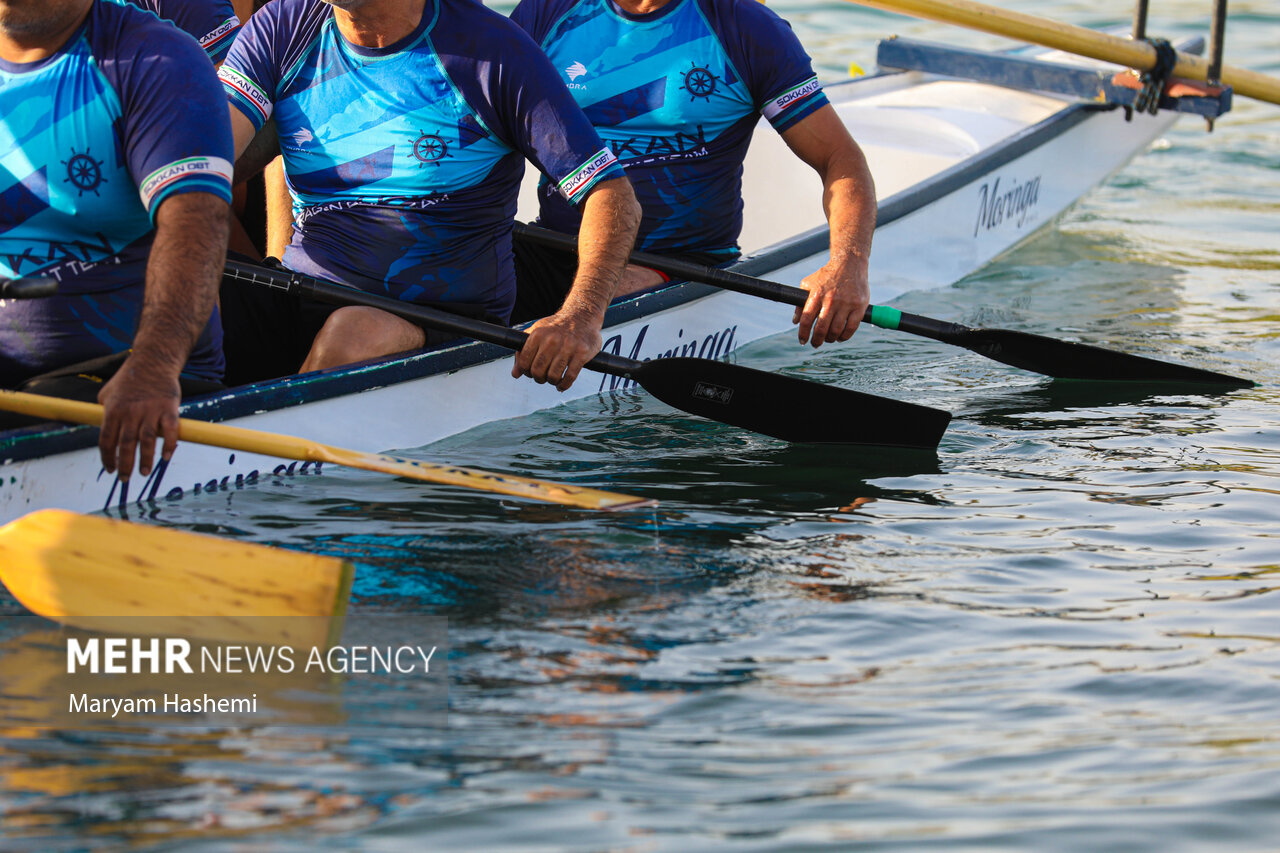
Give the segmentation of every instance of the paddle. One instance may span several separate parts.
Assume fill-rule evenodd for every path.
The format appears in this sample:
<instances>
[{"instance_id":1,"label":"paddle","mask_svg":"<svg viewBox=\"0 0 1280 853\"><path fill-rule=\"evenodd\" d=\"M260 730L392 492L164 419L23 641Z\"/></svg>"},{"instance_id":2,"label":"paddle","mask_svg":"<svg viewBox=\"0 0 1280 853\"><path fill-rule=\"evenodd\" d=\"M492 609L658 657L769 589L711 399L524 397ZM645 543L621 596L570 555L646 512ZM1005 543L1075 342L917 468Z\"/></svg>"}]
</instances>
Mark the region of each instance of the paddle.
<instances>
[{"instance_id":1,"label":"paddle","mask_svg":"<svg viewBox=\"0 0 1280 853\"><path fill-rule=\"evenodd\" d=\"M935 449L950 419L949 412L707 359L687 357L659 358L643 362L602 352L585 365L590 369L630 379L664 402L683 411L788 441L908 447L922 449ZM265 286L335 304L372 306L436 329L519 351L528 336L524 332L422 306L373 295L299 274L228 260L225 274L240 281Z\"/></svg>"},{"instance_id":2,"label":"paddle","mask_svg":"<svg viewBox=\"0 0 1280 853\"><path fill-rule=\"evenodd\" d=\"M0 299L25 299L45 297L55 294L58 288L57 280L50 278L21 278L19 279L0 279Z\"/></svg>"},{"instance_id":3,"label":"paddle","mask_svg":"<svg viewBox=\"0 0 1280 853\"><path fill-rule=\"evenodd\" d=\"M1017 39L1141 70L1151 70L1157 65L1157 51L1150 43L1115 36L1038 17L1001 9L968 0L848 0L855 4L957 25L993 34ZM1220 74L1221 82L1232 87L1235 93L1280 105L1280 79L1248 70L1223 65ZM1205 82L1209 72L1209 62L1201 57L1179 53L1172 75Z\"/></svg>"},{"instance_id":4,"label":"paddle","mask_svg":"<svg viewBox=\"0 0 1280 853\"><path fill-rule=\"evenodd\" d=\"M1055 378L1193 383L1235 387L1253 387L1253 382L1228 375L1073 342L1068 342L1020 331L996 329L978 329L907 313L889 307L872 305L867 310L863 319L883 328L902 331L959 346L1000 362ZM639 251L631 253L630 261L682 279L700 282L794 306L804 306L809 293L803 289L703 265ZM567 251L576 250L576 240L571 236L535 226L516 223L516 237Z\"/></svg>"},{"instance_id":5,"label":"paddle","mask_svg":"<svg viewBox=\"0 0 1280 853\"><path fill-rule=\"evenodd\" d=\"M351 564L337 558L297 552L158 527L50 509L31 513L0 528L0 580L20 603L40 616L74 627L117 634L145 634L241 642L248 644L328 647L340 639L353 572Z\"/></svg>"},{"instance_id":6,"label":"paddle","mask_svg":"<svg viewBox=\"0 0 1280 853\"><path fill-rule=\"evenodd\" d=\"M584 508L607 510L629 509L655 505L655 501L582 487L468 468L346 449L294 437L183 418L179 420L179 439L269 456L335 464L431 482L511 495ZM20 392L0 391L0 408L32 416L92 425L101 425L103 409L100 405Z\"/></svg>"}]
</instances>

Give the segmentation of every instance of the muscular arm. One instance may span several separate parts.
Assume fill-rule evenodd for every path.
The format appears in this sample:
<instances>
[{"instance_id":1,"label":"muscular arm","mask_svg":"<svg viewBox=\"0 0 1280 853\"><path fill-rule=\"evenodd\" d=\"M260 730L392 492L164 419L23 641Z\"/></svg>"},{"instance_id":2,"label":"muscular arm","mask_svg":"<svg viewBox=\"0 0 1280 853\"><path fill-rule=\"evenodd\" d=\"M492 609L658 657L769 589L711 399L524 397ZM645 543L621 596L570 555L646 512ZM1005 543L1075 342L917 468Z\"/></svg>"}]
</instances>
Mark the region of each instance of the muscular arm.
<instances>
[{"instance_id":1,"label":"muscular arm","mask_svg":"<svg viewBox=\"0 0 1280 853\"><path fill-rule=\"evenodd\" d=\"M260 172L279 155L275 121L268 121L261 130L255 133L253 126L237 109L230 108L235 158L234 180L237 192L244 193L244 182ZM234 214L229 218L230 234L230 248L249 257L260 258L261 254L239 219ZM280 217L280 201L271 194L278 190L283 193L285 210L289 210L287 192L284 188L282 177L273 184L273 173L269 171L267 175L268 230L272 225L271 216ZM279 257L274 251L274 245L269 232L267 252ZM284 227L289 227L287 218Z\"/></svg>"},{"instance_id":2,"label":"muscular arm","mask_svg":"<svg viewBox=\"0 0 1280 853\"><path fill-rule=\"evenodd\" d=\"M293 233L293 220L292 201L285 178L283 158L277 157L268 164L264 173L267 214L267 253L277 259L282 258L285 250L291 242Z\"/></svg>"},{"instance_id":3,"label":"muscular arm","mask_svg":"<svg viewBox=\"0 0 1280 853\"><path fill-rule=\"evenodd\" d=\"M143 308L129 358L98 395L106 410L100 437L100 452L104 468L128 481L138 452L140 473L146 477L151 471L157 437L164 439L162 457L169 460L177 444L179 392L178 378L193 346L210 317L225 258L227 241L228 204L217 196L201 192L188 192L165 199L156 212L156 234L147 267Z\"/></svg>"},{"instance_id":4,"label":"muscular arm","mask_svg":"<svg viewBox=\"0 0 1280 853\"><path fill-rule=\"evenodd\" d=\"M561 391L567 390L576 379L583 365L599 352L604 315L616 289L639 227L642 212L627 178L617 178L599 183L585 200L578 239L579 263L573 286L557 314L539 321L530 328L528 341L516 357L512 376L530 375L538 383L551 382Z\"/></svg>"},{"instance_id":5,"label":"muscular arm","mask_svg":"<svg viewBox=\"0 0 1280 853\"><path fill-rule=\"evenodd\" d=\"M827 343L848 340L855 332L870 300L867 270L876 216L876 200L873 180L864 156L831 105L826 105L782 133L782 137L795 154L818 173L823 183L823 203L830 229L830 261L805 279L801 285L811 293L804 307L797 310L792 322L799 323L800 343L811 341L814 347Z\"/></svg>"},{"instance_id":6,"label":"muscular arm","mask_svg":"<svg viewBox=\"0 0 1280 853\"><path fill-rule=\"evenodd\" d=\"M253 124L243 114L233 107L229 107L235 155L234 183L239 184L259 173L279 154L279 143L274 120L268 120L261 130L255 132Z\"/></svg>"}]
</instances>

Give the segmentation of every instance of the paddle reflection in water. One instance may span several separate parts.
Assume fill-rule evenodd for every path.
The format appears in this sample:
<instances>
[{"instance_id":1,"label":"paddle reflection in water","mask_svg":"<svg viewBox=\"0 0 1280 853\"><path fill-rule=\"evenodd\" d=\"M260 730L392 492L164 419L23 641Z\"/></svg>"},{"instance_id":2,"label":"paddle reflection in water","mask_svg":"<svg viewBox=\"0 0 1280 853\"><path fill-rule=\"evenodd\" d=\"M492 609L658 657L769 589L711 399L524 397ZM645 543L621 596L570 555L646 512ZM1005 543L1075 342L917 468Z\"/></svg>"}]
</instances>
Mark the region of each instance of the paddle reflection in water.
<instances>
[{"instance_id":1,"label":"paddle reflection in water","mask_svg":"<svg viewBox=\"0 0 1280 853\"><path fill-rule=\"evenodd\" d=\"M1158 432L1161 419L1178 421L1180 431L1195 431L1183 418L1199 412L1209 416L1222 406L1221 396L1237 392L1226 390L1202 390L1188 394L1184 386L1175 388L1157 383L1112 383L1102 384L1067 381L1054 381L1001 393L975 394L963 416L978 424L1016 429L1085 429L1101 427L1132 419ZM1202 428L1208 430L1214 427L1207 421Z\"/></svg>"}]
</instances>

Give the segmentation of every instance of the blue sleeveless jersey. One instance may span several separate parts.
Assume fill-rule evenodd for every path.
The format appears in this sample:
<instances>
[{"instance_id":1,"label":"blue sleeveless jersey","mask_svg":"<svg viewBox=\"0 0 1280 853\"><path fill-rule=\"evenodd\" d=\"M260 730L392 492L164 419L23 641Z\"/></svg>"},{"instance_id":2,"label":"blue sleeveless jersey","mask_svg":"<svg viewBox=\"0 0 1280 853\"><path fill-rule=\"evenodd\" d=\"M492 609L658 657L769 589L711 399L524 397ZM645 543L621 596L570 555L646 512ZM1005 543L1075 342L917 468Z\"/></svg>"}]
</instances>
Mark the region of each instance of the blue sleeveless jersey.
<instances>
[{"instance_id":1,"label":"blue sleeveless jersey","mask_svg":"<svg viewBox=\"0 0 1280 853\"><path fill-rule=\"evenodd\" d=\"M230 200L231 138L227 110L211 65L194 40L153 15L129 6L95 2L82 26L56 54L40 62L21 64L0 61L0 277L49 276L61 282L56 297L0 301L0 385L13 385L42 372L127 349L131 344L143 300L145 269L154 234L152 218L163 201L178 193L200 191ZM215 313L192 353L187 373L214 380L222 376L221 329Z\"/></svg>"},{"instance_id":2,"label":"blue sleeveless jersey","mask_svg":"<svg viewBox=\"0 0 1280 853\"><path fill-rule=\"evenodd\" d=\"M756 0L674 0L654 13L631 15L609 0L522 0L511 17L538 42L585 113L626 169L644 211L637 247L650 251L679 250L735 254L742 225L741 168L753 129L762 113L780 133L827 103L804 51L788 24ZM540 192L540 222L557 230L576 234L581 218L544 186Z\"/></svg>"},{"instance_id":3,"label":"blue sleeveless jersey","mask_svg":"<svg viewBox=\"0 0 1280 853\"><path fill-rule=\"evenodd\" d=\"M290 268L403 300L482 305L496 317L508 317L515 298L510 233L526 157L553 179L568 204L578 203L601 180L622 176L621 168L579 110L540 51L518 27L473 0L427 0L421 25L403 40L382 50L348 43L337 29L331 9L320 0L276 0L254 15L236 41L220 73L232 103L259 129L270 117L276 123L293 203L295 232L282 261Z\"/></svg>"},{"instance_id":4,"label":"blue sleeveless jersey","mask_svg":"<svg viewBox=\"0 0 1280 853\"><path fill-rule=\"evenodd\" d=\"M103 0L120 4L130 4L153 13L162 19L170 22L196 39L212 61L216 63L222 61L241 26L230 0Z\"/></svg>"}]
</instances>

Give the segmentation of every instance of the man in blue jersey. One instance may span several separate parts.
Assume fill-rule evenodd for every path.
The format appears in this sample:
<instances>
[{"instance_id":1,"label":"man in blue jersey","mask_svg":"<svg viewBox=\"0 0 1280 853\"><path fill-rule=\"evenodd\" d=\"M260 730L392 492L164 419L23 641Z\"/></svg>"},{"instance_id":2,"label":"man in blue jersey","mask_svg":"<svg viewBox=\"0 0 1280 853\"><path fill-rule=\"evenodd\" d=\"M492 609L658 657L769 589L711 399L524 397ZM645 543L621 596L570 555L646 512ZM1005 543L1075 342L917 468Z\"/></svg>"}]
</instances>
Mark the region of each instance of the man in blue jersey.
<instances>
[{"instance_id":1,"label":"man in blue jersey","mask_svg":"<svg viewBox=\"0 0 1280 853\"><path fill-rule=\"evenodd\" d=\"M544 56L517 26L473 0L277 0L256 13L242 30L220 73L230 99L238 180L252 174L279 151L293 200L294 235L281 260L287 268L375 293L507 322L515 296L511 233L523 160L528 159L553 180L566 202L581 210L583 262L563 307L533 327L512 371L566 389L601 345L600 329L639 222L639 206L621 169L566 91ZM229 332L228 359L268 370L313 370L419 348L438 339L423 328L389 313L362 307L339 308L268 294L254 297L230 282L222 288Z\"/></svg>"},{"instance_id":2,"label":"man in blue jersey","mask_svg":"<svg viewBox=\"0 0 1280 853\"><path fill-rule=\"evenodd\" d=\"M106 408L100 443L104 467L128 480L138 454L142 474L150 473L157 438L163 438L166 460L176 445L179 394L218 387L223 366L214 300L225 251L230 192L231 130L213 69L195 41L153 15L131 7L84 0L0 0L0 277L50 277L60 282L57 295L41 299L0 301L0 387L23 387L98 399Z\"/></svg>"},{"instance_id":3,"label":"man in blue jersey","mask_svg":"<svg viewBox=\"0 0 1280 853\"><path fill-rule=\"evenodd\" d=\"M814 344L847 340L857 328L869 299L867 268L876 211L873 182L864 157L821 90L805 52L787 23L756 0L522 0L511 17L542 47L577 101L625 168L644 211L636 248L716 265L736 258L742 222L742 166L751 136L761 114L823 181L823 205L830 225L830 262L802 282L810 292L806 305L796 311L800 341ZM521 243L516 246L521 291L515 320L536 315L555 304L560 282L574 263L560 253ZM567 233L578 231L578 214L541 186L540 224ZM663 281L655 271L630 267L620 293L635 292Z\"/></svg>"},{"instance_id":4,"label":"man in blue jersey","mask_svg":"<svg viewBox=\"0 0 1280 853\"><path fill-rule=\"evenodd\" d=\"M197 40L211 61L216 64L221 63L240 28L240 21L235 12L230 0L108 0L106 2L127 3L152 12L162 19L169 21Z\"/></svg>"}]
</instances>

